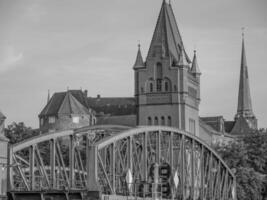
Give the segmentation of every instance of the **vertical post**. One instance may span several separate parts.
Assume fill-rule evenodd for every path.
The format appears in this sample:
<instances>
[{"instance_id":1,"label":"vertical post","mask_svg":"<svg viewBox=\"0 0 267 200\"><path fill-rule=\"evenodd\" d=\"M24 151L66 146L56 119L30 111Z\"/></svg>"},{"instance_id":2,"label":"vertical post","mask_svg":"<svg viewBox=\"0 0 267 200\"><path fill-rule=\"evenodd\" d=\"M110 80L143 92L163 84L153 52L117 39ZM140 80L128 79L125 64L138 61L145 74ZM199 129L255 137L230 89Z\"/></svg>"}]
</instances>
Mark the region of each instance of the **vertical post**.
<instances>
[{"instance_id":1,"label":"vertical post","mask_svg":"<svg viewBox=\"0 0 267 200\"><path fill-rule=\"evenodd\" d=\"M8 156L7 164L8 168L7 166L7 191L12 191L14 187L13 186L13 166L12 168L13 164L13 158L12 160L13 154L12 156L13 152L13 149L12 144L11 146L9 142L8 145L8 153L7 158Z\"/></svg>"},{"instance_id":2,"label":"vertical post","mask_svg":"<svg viewBox=\"0 0 267 200\"><path fill-rule=\"evenodd\" d=\"M195 141L196 140L192 139L191 148L191 183L192 181L191 186L191 191L192 199L194 199L195 191Z\"/></svg>"},{"instance_id":3,"label":"vertical post","mask_svg":"<svg viewBox=\"0 0 267 200\"><path fill-rule=\"evenodd\" d=\"M35 166L35 145L31 145L29 149L29 154L30 170L30 189L33 190L34 190L35 184L35 174L34 170Z\"/></svg>"},{"instance_id":4,"label":"vertical post","mask_svg":"<svg viewBox=\"0 0 267 200\"><path fill-rule=\"evenodd\" d=\"M75 178L74 169L75 171L74 166L74 156L75 150L74 137L75 136L71 135L70 136L69 140L70 138L69 154L69 176L70 184L70 188L74 188L75 186L75 180L74 180Z\"/></svg>"},{"instance_id":5,"label":"vertical post","mask_svg":"<svg viewBox=\"0 0 267 200\"><path fill-rule=\"evenodd\" d=\"M116 167L116 150L115 141L112 145L112 153L111 151L112 155L112 159L111 157L112 163L111 163L112 165L112 188L115 195L116 191L116 169L115 171Z\"/></svg>"},{"instance_id":6,"label":"vertical post","mask_svg":"<svg viewBox=\"0 0 267 200\"><path fill-rule=\"evenodd\" d=\"M133 139L131 135L129 138L128 136L127 144L128 142L127 147L128 147L127 150L128 151L127 154L127 158L128 164L127 162L128 167L127 165L128 169L132 172L130 173L133 173L133 161L132 163L133 159ZM130 188L129 193L131 194L129 194L130 196L133 191L132 188L133 190L133 185L130 187L128 188Z\"/></svg>"},{"instance_id":7,"label":"vertical post","mask_svg":"<svg viewBox=\"0 0 267 200\"><path fill-rule=\"evenodd\" d=\"M148 132L144 132L143 143L143 168L144 172L143 170L144 180L146 184L147 182L147 173L148 175L147 169L148 165L147 167L147 142Z\"/></svg>"},{"instance_id":8,"label":"vertical post","mask_svg":"<svg viewBox=\"0 0 267 200\"><path fill-rule=\"evenodd\" d=\"M171 175L173 179L174 170L174 166L173 155L173 137L174 133L172 132L170 132L170 142L169 140L170 147L169 145L170 151L170 163L169 161L171 169ZM171 198L174 199L174 195L175 197L174 192L173 187L172 186Z\"/></svg>"},{"instance_id":9,"label":"vertical post","mask_svg":"<svg viewBox=\"0 0 267 200\"><path fill-rule=\"evenodd\" d=\"M55 189L57 188L56 183L55 165L56 150L55 141L53 138L51 141L50 139L50 187L51 189Z\"/></svg>"},{"instance_id":10,"label":"vertical post","mask_svg":"<svg viewBox=\"0 0 267 200\"><path fill-rule=\"evenodd\" d=\"M184 167L185 163L183 162L185 162L184 158L185 150L185 144L183 143L185 143L184 139L185 141L185 137L186 136L182 135L181 148L181 182L182 196L182 200L185 200L185 185L184 181L185 183L184 179L185 175L184 177L185 173L184 175L185 172Z\"/></svg>"},{"instance_id":11,"label":"vertical post","mask_svg":"<svg viewBox=\"0 0 267 200\"><path fill-rule=\"evenodd\" d=\"M201 152L200 163L201 181L200 195L200 199L204 199L204 189L205 179L204 174L205 176L204 168L205 164L204 163L204 147L205 146L201 145Z\"/></svg>"},{"instance_id":12,"label":"vertical post","mask_svg":"<svg viewBox=\"0 0 267 200\"><path fill-rule=\"evenodd\" d=\"M162 133L160 129L156 134L156 164L157 162L160 166L161 162L160 164L161 154L161 143L160 138Z\"/></svg>"},{"instance_id":13,"label":"vertical post","mask_svg":"<svg viewBox=\"0 0 267 200\"><path fill-rule=\"evenodd\" d=\"M93 145L91 145L89 140L87 136L86 139L86 160L87 178L87 190L90 192L99 192L98 179L98 155L97 157L98 151L97 146Z\"/></svg>"}]
</instances>

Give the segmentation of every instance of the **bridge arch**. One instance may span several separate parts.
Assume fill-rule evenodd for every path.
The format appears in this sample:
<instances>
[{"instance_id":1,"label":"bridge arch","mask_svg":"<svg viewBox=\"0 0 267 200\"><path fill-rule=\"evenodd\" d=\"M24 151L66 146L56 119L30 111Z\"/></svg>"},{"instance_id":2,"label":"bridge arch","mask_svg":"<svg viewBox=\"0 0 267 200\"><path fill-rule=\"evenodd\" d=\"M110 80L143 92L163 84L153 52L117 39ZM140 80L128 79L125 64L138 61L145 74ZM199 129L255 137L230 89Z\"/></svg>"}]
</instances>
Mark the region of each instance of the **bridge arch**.
<instances>
[{"instance_id":1,"label":"bridge arch","mask_svg":"<svg viewBox=\"0 0 267 200\"><path fill-rule=\"evenodd\" d=\"M33 191L37 191L42 189L51 190L58 189L98 191L105 195L117 196L134 195L141 197L153 197L152 185L155 183L154 165L159 165L159 188L164 189L169 183L170 192L163 194L162 198L187 199L235 199L235 176L218 154L204 142L200 139L188 133L175 128L163 126L153 126L132 128L123 126L96 126L42 135L11 146L9 151L10 157L9 161L11 166L9 173L9 191L16 191L22 190ZM167 178L162 177L162 170L166 164L171 168L170 173Z\"/></svg>"}]
</instances>

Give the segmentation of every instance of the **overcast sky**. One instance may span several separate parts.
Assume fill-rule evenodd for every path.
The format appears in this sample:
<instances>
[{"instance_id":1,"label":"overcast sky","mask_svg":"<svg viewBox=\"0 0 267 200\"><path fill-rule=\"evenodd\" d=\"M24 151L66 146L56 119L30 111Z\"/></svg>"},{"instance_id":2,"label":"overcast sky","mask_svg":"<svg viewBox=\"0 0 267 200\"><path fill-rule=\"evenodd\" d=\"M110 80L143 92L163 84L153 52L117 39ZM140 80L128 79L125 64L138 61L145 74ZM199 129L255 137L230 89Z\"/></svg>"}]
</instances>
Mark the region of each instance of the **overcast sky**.
<instances>
[{"instance_id":1,"label":"overcast sky","mask_svg":"<svg viewBox=\"0 0 267 200\"><path fill-rule=\"evenodd\" d=\"M38 127L38 115L46 103L48 88L52 93L71 89L87 89L90 97L99 94L103 96L133 96L133 72L132 68L136 56L138 40L140 39L143 57L146 57L161 5L162 0L50 0L0 0L0 109L7 117L7 123L22 121L34 128ZM172 0L172 5L187 53L192 57L194 48L197 48L198 62L202 72L201 81L201 99L200 112L201 116L222 115L228 120L232 120L236 114L241 51L241 27L246 27L245 35L248 66L253 107L260 127L267 127L267 79L267 0Z\"/></svg>"}]
</instances>

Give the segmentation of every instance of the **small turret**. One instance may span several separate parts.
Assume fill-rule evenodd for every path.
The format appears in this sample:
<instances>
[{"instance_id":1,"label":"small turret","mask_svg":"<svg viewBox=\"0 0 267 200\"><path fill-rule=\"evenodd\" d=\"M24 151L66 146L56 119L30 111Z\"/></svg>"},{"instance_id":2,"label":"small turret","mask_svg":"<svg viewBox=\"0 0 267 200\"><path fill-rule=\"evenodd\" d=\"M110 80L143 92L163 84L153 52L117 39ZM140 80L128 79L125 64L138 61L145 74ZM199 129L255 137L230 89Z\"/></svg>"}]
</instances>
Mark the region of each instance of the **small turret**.
<instances>
[{"instance_id":1,"label":"small turret","mask_svg":"<svg viewBox=\"0 0 267 200\"><path fill-rule=\"evenodd\" d=\"M133 67L134 70L141 68L145 67L144 66L144 64L140 48L142 47L140 46L142 45L138 44L138 50L136 59L135 63Z\"/></svg>"},{"instance_id":2,"label":"small turret","mask_svg":"<svg viewBox=\"0 0 267 200\"><path fill-rule=\"evenodd\" d=\"M201 75L201 74L198 64L196 54L196 50L194 50L194 55L192 63L191 72L195 75Z\"/></svg>"}]
</instances>

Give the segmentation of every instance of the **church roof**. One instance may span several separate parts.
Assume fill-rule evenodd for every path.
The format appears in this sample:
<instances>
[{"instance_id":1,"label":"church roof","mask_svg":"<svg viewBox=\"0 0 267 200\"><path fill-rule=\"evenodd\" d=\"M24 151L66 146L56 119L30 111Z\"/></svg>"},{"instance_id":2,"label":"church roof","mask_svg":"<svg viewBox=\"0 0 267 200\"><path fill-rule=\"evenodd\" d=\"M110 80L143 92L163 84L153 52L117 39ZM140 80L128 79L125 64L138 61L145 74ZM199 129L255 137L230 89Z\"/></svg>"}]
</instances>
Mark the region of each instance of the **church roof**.
<instances>
[{"instance_id":1,"label":"church roof","mask_svg":"<svg viewBox=\"0 0 267 200\"><path fill-rule=\"evenodd\" d=\"M242 116L245 117L250 117L254 116L252 108L252 105L250 91L249 83L248 70L246 56L245 51L245 47L244 36L243 34L242 43L241 64L240 73L239 91L238 98L238 102L237 115L236 117Z\"/></svg>"},{"instance_id":2,"label":"church roof","mask_svg":"<svg viewBox=\"0 0 267 200\"><path fill-rule=\"evenodd\" d=\"M140 43L138 46L138 50L136 60L133 68L136 69L144 67L144 64L140 48Z\"/></svg>"},{"instance_id":3,"label":"church roof","mask_svg":"<svg viewBox=\"0 0 267 200\"><path fill-rule=\"evenodd\" d=\"M195 73L196 74L201 74L198 64L197 60L196 51L194 51L194 55L192 63L191 72Z\"/></svg>"},{"instance_id":4,"label":"church roof","mask_svg":"<svg viewBox=\"0 0 267 200\"><path fill-rule=\"evenodd\" d=\"M148 58L153 56L153 51L154 53L155 48L159 47L163 49L165 53L164 57L165 56L170 56L177 62L179 62L180 58L184 55L180 52L183 52L186 59L188 63L192 63L191 62L185 51L181 36L178 28L174 14L172 8L170 4L163 1L159 16L157 22L152 39L149 50L148 54Z\"/></svg>"},{"instance_id":5,"label":"church roof","mask_svg":"<svg viewBox=\"0 0 267 200\"><path fill-rule=\"evenodd\" d=\"M66 92L55 93L42 111L39 116L65 114L89 114L89 108L87 100L85 94L80 90L70 90Z\"/></svg>"}]
</instances>

